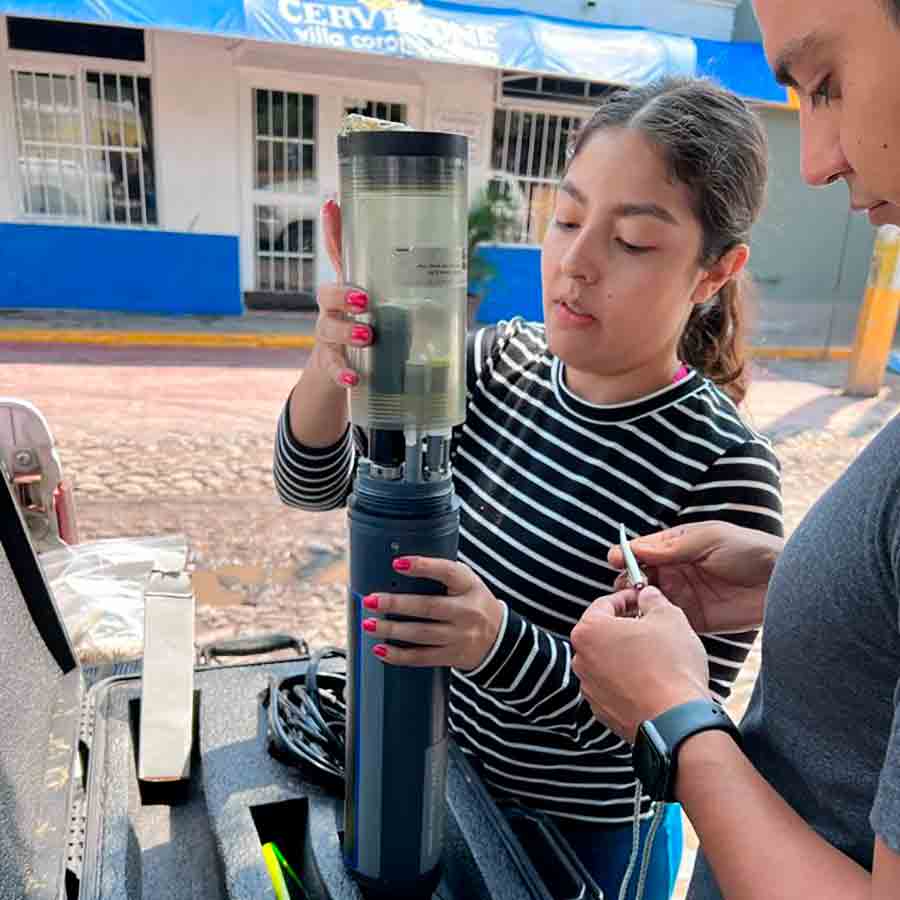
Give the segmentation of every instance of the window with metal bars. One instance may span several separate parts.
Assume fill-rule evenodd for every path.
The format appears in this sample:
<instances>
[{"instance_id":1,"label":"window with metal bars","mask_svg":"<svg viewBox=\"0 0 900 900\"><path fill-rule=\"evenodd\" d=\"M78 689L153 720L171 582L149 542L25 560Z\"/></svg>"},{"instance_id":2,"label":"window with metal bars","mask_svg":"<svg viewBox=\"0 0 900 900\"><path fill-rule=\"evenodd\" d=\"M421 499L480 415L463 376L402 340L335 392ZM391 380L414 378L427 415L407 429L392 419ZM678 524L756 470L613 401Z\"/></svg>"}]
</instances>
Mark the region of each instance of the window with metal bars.
<instances>
[{"instance_id":1,"label":"window with metal bars","mask_svg":"<svg viewBox=\"0 0 900 900\"><path fill-rule=\"evenodd\" d=\"M524 98L591 105L618 88L612 84L542 75L524 75L520 73L505 72L500 75L500 89L503 97Z\"/></svg>"},{"instance_id":2,"label":"window with metal bars","mask_svg":"<svg viewBox=\"0 0 900 900\"><path fill-rule=\"evenodd\" d=\"M503 236L507 241L524 243L540 243L552 215L556 185L565 168L567 149L570 140L580 126L583 119L576 116L520 109L496 108L494 115L491 166L494 173L517 185L521 193L522 214L521 227L516 233Z\"/></svg>"},{"instance_id":3,"label":"window with metal bars","mask_svg":"<svg viewBox=\"0 0 900 900\"><path fill-rule=\"evenodd\" d=\"M297 194L314 189L317 175L316 144L316 97L312 95L265 89L254 89L255 139L256 153L255 188L280 193Z\"/></svg>"},{"instance_id":4,"label":"window with metal bars","mask_svg":"<svg viewBox=\"0 0 900 900\"><path fill-rule=\"evenodd\" d=\"M298 207L255 204L256 284L257 291L284 293L312 293L315 289L315 220Z\"/></svg>"},{"instance_id":5,"label":"window with metal bars","mask_svg":"<svg viewBox=\"0 0 900 900\"><path fill-rule=\"evenodd\" d=\"M317 188L317 99L315 95L260 88L253 89L255 149L254 189L271 195L271 201L254 203L255 285L257 291L291 294L306 294L315 291L315 220L309 213L309 204L302 201L314 195Z\"/></svg>"},{"instance_id":6,"label":"window with metal bars","mask_svg":"<svg viewBox=\"0 0 900 900\"><path fill-rule=\"evenodd\" d=\"M344 101L344 115L356 114L391 122L407 124L408 120L408 113L406 104L377 101L368 101L361 99L349 99Z\"/></svg>"},{"instance_id":7,"label":"window with metal bars","mask_svg":"<svg viewBox=\"0 0 900 900\"><path fill-rule=\"evenodd\" d=\"M150 77L137 75L90 71L68 74L15 70L12 74L17 140L21 204L24 215L87 224L105 224L125 226L156 226L158 222L153 156L153 133Z\"/></svg>"}]
</instances>

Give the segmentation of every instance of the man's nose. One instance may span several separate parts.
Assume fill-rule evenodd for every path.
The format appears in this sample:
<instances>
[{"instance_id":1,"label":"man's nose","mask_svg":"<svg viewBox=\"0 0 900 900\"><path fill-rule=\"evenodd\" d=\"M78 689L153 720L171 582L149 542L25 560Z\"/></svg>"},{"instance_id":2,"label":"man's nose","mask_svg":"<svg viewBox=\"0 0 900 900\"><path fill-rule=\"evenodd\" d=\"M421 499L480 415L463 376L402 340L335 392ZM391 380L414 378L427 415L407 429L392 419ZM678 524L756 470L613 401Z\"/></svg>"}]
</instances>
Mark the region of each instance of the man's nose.
<instances>
[{"instance_id":1,"label":"man's nose","mask_svg":"<svg viewBox=\"0 0 900 900\"><path fill-rule=\"evenodd\" d=\"M848 174L852 170L842 148L837 118L826 113L801 113L801 123L802 148L801 161L802 177L807 184L814 187L828 185Z\"/></svg>"}]
</instances>

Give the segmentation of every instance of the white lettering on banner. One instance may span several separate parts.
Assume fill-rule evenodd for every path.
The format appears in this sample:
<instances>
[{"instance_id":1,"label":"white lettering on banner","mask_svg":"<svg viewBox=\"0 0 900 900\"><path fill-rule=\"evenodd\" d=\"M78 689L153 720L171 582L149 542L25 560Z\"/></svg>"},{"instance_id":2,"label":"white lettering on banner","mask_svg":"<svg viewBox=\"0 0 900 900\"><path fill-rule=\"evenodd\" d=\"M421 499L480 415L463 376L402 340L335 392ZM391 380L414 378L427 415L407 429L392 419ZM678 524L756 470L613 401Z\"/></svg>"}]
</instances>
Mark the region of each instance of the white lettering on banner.
<instances>
[{"instance_id":1,"label":"white lettering on banner","mask_svg":"<svg viewBox=\"0 0 900 900\"><path fill-rule=\"evenodd\" d=\"M295 28L294 32L298 41L307 45L329 47L337 49L346 49L347 45L347 41L344 35L338 32L332 31L325 27L319 26L311 26L306 28Z\"/></svg>"},{"instance_id":2,"label":"white lettering on banner","mask_svg":"<svg viewBox=\"0 0 900 900\"><path fill-rule=\"evenodd\" d=\"M383 20L384 30L393 32L402 31L402 24L398 17L398 9L388 9L383 11Z\"/></svg>"},{"instance_id":3,"label":"white lettering on banner","mask_svg":"<svg viewBox=\"0 0 900 900\"><path fill-rule=\"evenodd\" d=\"M331 27L350 30L354 27L353 22L353 8L345 5L331 4L328 8Z\"/></svg>"},{"instance_id":4,"label":"white lettering on banner","mask_svg":"<svg viewBox=\"0 0 900 900\"><path fill-rule=\"evenodd\" d=\"M477 26L480 45L486 49L499 49L496 36L497 27L488 25Z\"/></svg>"},{"instance_id":5,"label":"white lettering on banner","mask_svg":"<svg viewBox=\"0 0 900 900\"><path fill-rule=\"evenodd\" d=\"M400 49L400 40L395 36L386 36L354 35L351 39L350 44L352 49L388 53L398 53Z\"/></svg>"},{"instance_id":6,"label":"white lettering on banner","mask_svg":"<svg viewBox=\"0 0 900 900\"><path fill-rule=\"evenodd\" d=\"M359 6L352 6L353 13L353 17L359 23L359 27L366 31L372 31L375 27L375 20L378 15L378 9L364 9Z\"/></svg>"},{"instance_id":7,"label":"white lettering on banner","mask_svg":"<svg viewBox=\"0 0 900 900\"><path fill-rule=\"evenodd\" d=\"M279 0L279 12L282 18L292 25L299 25L304 21L303 14L303 5L302 0Z\"/></svg>"},{"instance_id":8,"label":"white lettering on banner","mask_svg":"<svg viewBox=\"0 0 900 900\"><path fill-rule=\"evenodd\" d=\"M321 46L344 47L348 42L357 49L391 53L407 52L404 48L412 49L421 58L454 59L491 65L497 63L498 40L497 35L499 25L485 24L466 24L437 17L429 13L420 3L395 0L396 5L387 3L369 5L353 3L327 3L320 0L278 0L278 11L283 21L294 27L297 40ZM344 36L343 31L377 32L370 39L365 35Z\"/></svg>"},{"instance_id":9,"label":"white lettering on banner","mask_svg":"<svg viewBox=\"0 0 900 900\"><path fill-rule=\"evenodd\" d=\"M323 5L316 3L304 3L304 10L306 24L319 25L326 25L329 23L322 18L325 12Z\"/></svg>"}]
</instances>

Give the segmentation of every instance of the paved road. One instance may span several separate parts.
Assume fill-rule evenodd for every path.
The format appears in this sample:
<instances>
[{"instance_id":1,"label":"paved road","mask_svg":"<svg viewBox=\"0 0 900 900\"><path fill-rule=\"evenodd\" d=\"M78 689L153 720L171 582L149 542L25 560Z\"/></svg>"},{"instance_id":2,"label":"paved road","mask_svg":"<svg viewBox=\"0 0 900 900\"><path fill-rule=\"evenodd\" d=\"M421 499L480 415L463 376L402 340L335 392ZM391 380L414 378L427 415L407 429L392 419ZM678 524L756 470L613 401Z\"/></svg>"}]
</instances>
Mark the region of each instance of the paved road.
<instances>
[{"instance_id":1,"label":"paved road","mask_svg":"<svg viewBox=\"0 0 900 900\"><path fill-rule=\"evenodd\" d=\"M186 534L198 597L198 640L280 630L303 634L314 645L344 642L344 512L313 515L284 508L275 498L270 470L275 419L306 358L304 353L271 350L127 349L69 346L0 344L0 393L32 400L47 416L55 432L65 470L74 479L82 540L129 535ZM900 406L900 378L891 376L881 397L863 401L841 396L842 364L768 363L758 368L747 408L756 425L773 437L783 466L787 529L791 531L808 508ZM730 710L739 717L751 691L759 663L758 646L741 675ZM689 869L695 842L691 837L684 872Z\"/></svg>"},{"instance_id":2,"label":"paved road","mask_svg":"<svg viewBox=\"0 0 900 900\"><path fill-rule=\"evenodd\" d=\"M0 344L0 392L31 400L43 410L54 429L67 475L74 479L82 539L180 532L189 536L200 599L206 606L200 624L203 635L267 629L279 621L307 632L309 639L341 640L343 513L314 516L279 506L270 477L274 422L307 357L303 352L276 350L226 350L130 348ZM783 464L788 529L792 529L807 508L867 442L873 432L900 407L900 380L893 375L883 397L862 402L839 396L844 367L833 363L769 363L758 369L747 407L757 425L775 438Z\"/></svg>"}]
</instances>

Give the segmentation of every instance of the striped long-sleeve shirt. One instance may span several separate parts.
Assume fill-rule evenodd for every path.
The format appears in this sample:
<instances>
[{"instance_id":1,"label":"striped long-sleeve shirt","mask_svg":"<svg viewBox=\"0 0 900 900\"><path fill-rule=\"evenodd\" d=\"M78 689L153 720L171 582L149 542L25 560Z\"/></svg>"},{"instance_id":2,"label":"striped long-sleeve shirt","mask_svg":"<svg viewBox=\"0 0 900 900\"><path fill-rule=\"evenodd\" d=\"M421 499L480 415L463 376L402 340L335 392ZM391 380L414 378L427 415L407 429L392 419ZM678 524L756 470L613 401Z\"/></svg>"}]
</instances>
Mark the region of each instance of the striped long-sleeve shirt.
<instances>
[{"instance_id":1,"label":"striped long-sleeve shirt","mask_svg":"<svg viewBox=\"0 0 900 900\"><path fill-rule=\"evenodd\" d=\"M632 537L683 523L718 519L776 534L782 534L779 466L768 442L744 423L731 400L697 372L651 395L627 403L598 406L583 401L566 388L564 364L549 353L542 326L516 320L476 332L469 338L467 419L454 431L451 452L455 489L461 501L459 560L471 567L507 608L495 646L477 670L451 674L450 727L463 750L475 757L485 782L495 791L554 816L612 826L632 821L636 782L627 745L594 719L571 669L570 630L594 598L610 592L617 573L606 563L607 551L617 540L620 521ZM274 465L276 485L284 502L314 511L339 507L348 497L361 440L353 441L350 431L333 447L318 449L301 446L292 435L286 407L279 424ZM756 635L752 633L704 636L713 692L724 700Z\"/></svg>"}]
</instances>

